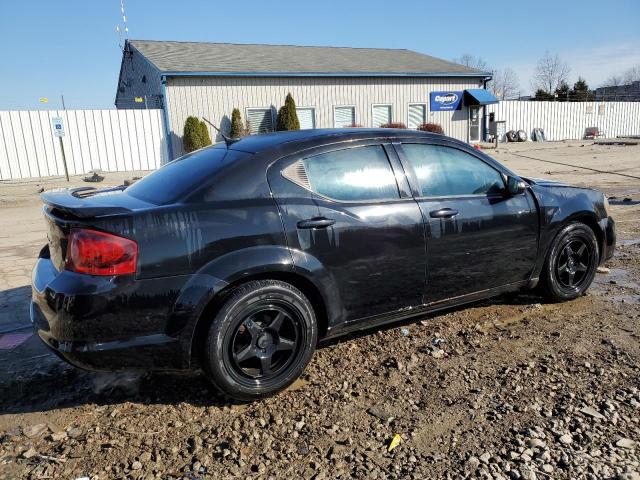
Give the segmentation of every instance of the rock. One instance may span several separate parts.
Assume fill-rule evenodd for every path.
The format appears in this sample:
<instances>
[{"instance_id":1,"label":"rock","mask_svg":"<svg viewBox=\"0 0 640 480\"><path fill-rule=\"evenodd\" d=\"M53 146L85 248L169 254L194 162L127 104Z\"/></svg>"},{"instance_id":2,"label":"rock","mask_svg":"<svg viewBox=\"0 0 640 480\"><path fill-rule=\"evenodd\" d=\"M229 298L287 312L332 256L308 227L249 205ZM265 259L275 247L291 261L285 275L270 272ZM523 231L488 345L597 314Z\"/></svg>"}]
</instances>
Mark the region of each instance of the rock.
<instances>
[{"instance_id":1,"label":"rock","mask_svg":"<svg viewBox=\"0 0 640 480\"><path fill-rule=\"evenodd\" d=\"M471 456L467 461L467 465L468 469L472 472L476 471L480 464L480 460L476 457L475 456Z\"/></svg>"},{"instance_id":2,"label":"rock","mask_svg":"<svg viewBox=\"0 0 640 480\"><path fill-rule=\"evenodd\" d=\"M138 461L134 461L131 465L131 469L134 470L141 470L142 468L142 463Z\"/></svg>"},{"instance_id":3,"label":"rock","mask_svg":"<svg viewBox=\"0 0 640 480\"><path fill-rule=\"evenodd\" d=\"M445 351L441 349L435 348L431 350L431 356L437 359L440 359L444 357L445 355Z\"/></svg>"},{"instance_id":4,"label":"rock","mask_svg":"<svg viewBox=\"0 0 640 480\"><path fill-rule=\"evenodd\" d=\"M559 437L559 439L560 443L567 445L571 444L572 442L572 436L569 434L565 434Z\"/></svg>"},{"instance_id":5,"label":"rock","mask_svg":"<svg viewBox=\"0 0 640 480\"><path fill-rule=\"evenodd\" d=\"M610 273L610 269L606 267L604 267L600 266L602 267L598 267L596 271L601 274L608 274Z\"/></svg>"},{"instance_id":6,"label":"rock","mask_svg":"<svg viewBox=\"0 0 640 480\"><path fill-rule=\"evenodd\" d=\"M51 434L50 437L52 441L58 442L66 439L67 437L67 433L63 431L64 432L56 432Z\"/></svg>"},{"instance_id":7,"label":"rock","mask_svg":"<svg viewBox=\"0 0 640 480\"><path fill-rule=\"evenodd\" d=\"M83 432L82 428L78 427L74 427L67 430L67 436L72 439L76 439L80 437L83 433Z\"/></svg>"},{"instance_id":8,"label":"rock","mask_svg":"<svg viewBox=\"0 0 640 480\"><path fill-rule=\"evenodd\" d=\"M630 439L626 438L620 438L615 444L615 445L620 448L631 449L635 448L636 442Z\"/></svg>"},{"instance_id":9,"label":"rock","mask_svg":"<svg viewBox=\"0 0 640 480\"><path fill-rule=\"evenodd\" d=\"M38 424L36 425L28 426L23 429L23 434L28 438L33 438L38 437L48 431L48 428L46 424Z\"/></svg>"},{"instance_id":10,"label":"rock","mask_svg":"<svg viewBox=\"0 0 640 480\"><path fill-rule=\"evenodd\" d=\"M606 417L593 408L588 406L580 409L579 411L584 414L593 418L599 419L602 420L606 420Z\"/></svg>"},{"instance_id":11,"label":"rock","mask_svg":"<svg viewBox=\"0 0 640 480\"><path fill-rule=\"evenodd\" d=\"M528 440L527 441L526 443L529 448L544 448L546 444L543 440L537 438L533 438Z\"/></svg>"},{"instance_id":12,"label":"rock","mask_svg":"<svg viewBox=\"0 0 640 480\"><path fill-rule=\"evenodd\" d=\"M147 462L151 460L152 456L150 452L143 452L140 456L139 458L140 462Z\"/></svg>"},{"instance_id":13,"label":"rock","mask_svg":"<svg viewBox=\"0 0 640 480\"><path fill-rule=\"evenodd\" d=\"M480 461L485 464L488 464L490 460L491 456L492 455L488 452L484 452L479 458Z\"/></svg>"},{"instance_id":14,"label":"rock","mask_svg":"<svg viewBox=\"0 0 640 480\"><path fill-rule=\"evenodd\" d=\"M26 459L29 459L37 455L37 451L32 447L22 453L22 457Z\"/></svg>"},{"instance_id":15,"label":"rock","mask_svg":"<svg viewBox=\"0 0 640 480\"><path fill-rule=\"evenodd\" d=\"M542 469L544 472L549 474L553 472L554 469L552 465L547 463L542 466Z\"/></svg>"}]
</instances>

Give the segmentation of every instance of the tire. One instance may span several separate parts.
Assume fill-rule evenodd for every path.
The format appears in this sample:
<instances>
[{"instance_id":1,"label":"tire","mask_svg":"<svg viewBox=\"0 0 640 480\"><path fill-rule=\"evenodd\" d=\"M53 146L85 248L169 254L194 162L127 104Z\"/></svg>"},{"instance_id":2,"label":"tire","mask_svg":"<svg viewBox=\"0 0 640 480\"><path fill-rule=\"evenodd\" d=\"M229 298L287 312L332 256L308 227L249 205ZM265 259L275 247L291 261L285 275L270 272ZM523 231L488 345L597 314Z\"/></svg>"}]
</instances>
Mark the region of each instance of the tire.
<instances>
[{"instance_id":1,"label":"tire","mask_svg":"<svg viewBox=\"0 0 640 480\"><path fill-rule=\"evenodd\" d=\"M288 283L274 280L250 281L238 287L230 293L210 325L205 344L203 363L207 375L214 386L231 398L241 401L250 401L272 395L284 389L296 380L301 374L313 355L318 337L317 323L312 305L302 292Z\"/></svg>"},{"instance_id":2,"label":"tire","mask_svg":"<svg viewBox=\"0 0 640 480\"><path fill-rule=\"evenodd\" d=\"M541 276L541 288L546 297L553 301L558 302L571 300L583 295L593 281L599 261L599 251L597 239L592 229L583 223L573 222L562 228L550 246Z\"/></svg>"}]
</instances>

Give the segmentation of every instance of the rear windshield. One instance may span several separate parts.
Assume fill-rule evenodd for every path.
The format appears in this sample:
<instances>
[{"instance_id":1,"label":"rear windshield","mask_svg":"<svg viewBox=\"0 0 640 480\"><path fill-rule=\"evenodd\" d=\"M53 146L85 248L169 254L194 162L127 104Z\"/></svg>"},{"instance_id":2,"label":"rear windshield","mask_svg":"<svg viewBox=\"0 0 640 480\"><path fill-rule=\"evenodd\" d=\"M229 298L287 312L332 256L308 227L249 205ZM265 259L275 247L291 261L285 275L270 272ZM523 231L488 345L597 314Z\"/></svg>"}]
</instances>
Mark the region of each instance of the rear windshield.
<instances>
[{"instance_id":1,"label":"rear windshield","mask_svg":"<svg viewBox=\"0 0 640 480\"><path fill-rule=\"evenodd\" d=\"M204 185L204 183L219 171L240 157L248 154L231 150L221 147L200 150L184 156L170 162L154 172L144 177L126 189L126 193L138 199L159 205L165 205L182 199Z\"/></svg>"}]
</instances>

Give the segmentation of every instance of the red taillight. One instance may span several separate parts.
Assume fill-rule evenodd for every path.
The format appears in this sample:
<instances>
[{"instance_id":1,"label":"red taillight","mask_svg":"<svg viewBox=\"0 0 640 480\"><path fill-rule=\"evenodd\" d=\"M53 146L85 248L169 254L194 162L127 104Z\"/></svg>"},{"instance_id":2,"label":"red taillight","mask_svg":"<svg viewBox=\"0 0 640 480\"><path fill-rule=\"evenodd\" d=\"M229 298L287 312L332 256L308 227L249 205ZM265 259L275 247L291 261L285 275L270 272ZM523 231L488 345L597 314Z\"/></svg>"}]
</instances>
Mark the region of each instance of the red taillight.
<instances>
[{"instance_id":1,"label":"red taillight","mask_svg":"<svg viewBox=\"0 0 640 480\"><path fill-rule=\"evenodd\" d=\"M69 237L65 263L65 268L75 272L93 275L115 275L132 274L136 272L137 252L137 242L107 233L92 230L80 229L72 229Z\"/></svg>"}]
</instances>

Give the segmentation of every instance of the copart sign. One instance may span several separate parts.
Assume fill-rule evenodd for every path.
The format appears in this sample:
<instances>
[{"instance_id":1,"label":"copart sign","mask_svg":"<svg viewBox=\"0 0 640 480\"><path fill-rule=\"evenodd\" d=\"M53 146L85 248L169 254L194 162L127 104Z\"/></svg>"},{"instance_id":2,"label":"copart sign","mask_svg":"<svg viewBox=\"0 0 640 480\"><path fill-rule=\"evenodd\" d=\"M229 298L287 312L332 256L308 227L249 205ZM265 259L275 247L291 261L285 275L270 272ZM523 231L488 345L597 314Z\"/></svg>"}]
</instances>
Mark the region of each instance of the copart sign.
<instances>
[{"instance_id":1,"label":"copart sign","mask_svg":"<svg viewBox=\"0 0 640 480\"><path fill-rule=\"evenodd\" d=\"M430 111L445 111L458 109L462 96L462 92L458 91L440 91L438 92L430 92Z\"/></svg>"}]
</instances>

